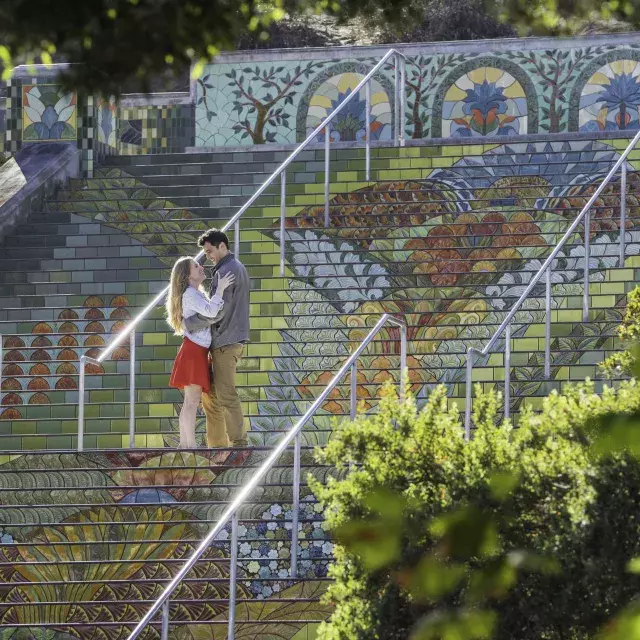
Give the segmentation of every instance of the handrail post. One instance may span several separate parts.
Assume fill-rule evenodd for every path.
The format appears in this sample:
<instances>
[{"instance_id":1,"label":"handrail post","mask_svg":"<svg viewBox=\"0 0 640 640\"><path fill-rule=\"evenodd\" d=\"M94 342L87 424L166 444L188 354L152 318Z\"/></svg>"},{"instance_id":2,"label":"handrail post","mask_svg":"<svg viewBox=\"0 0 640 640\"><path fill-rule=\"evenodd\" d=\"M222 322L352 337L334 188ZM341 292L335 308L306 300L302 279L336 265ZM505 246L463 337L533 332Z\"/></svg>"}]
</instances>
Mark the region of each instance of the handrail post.
<instances>
[{"instance_id":1,"label":"handrail post","mask_svg":"<svg viewBox=\"0 0 640 640\"><path fill-rule=\"evenodd\" d=\"M324 215L324 219L325 229L329 226L330 217L329 210L329 195L330 173L330 126L328 122L325 128L325 169L324 196L325 200Z\"/></svg>"},{"instance_id":2,"label":"handrail post","mask_svg":"<svg viewBox=\"0 0 640 640\"><path fill-rule=\"evenodd\" d=\"M405 119L406 87L406 60L403 56L397 55L400 67L399 98L399 146L405 146L405 136L404 129Z\"/></svg>"},{"instance_id":3,"label":"handrail post","mask_svg":"<svg viewBox=\"0 0 640 640\"><path fill-rule=\"evenodd\" d=\"M135 386L135 370L136 332L132 331L130 335L130 377L129 410L129 448L135 448L135 397L136 393Z\"/></svg>"},{"instance_id":4,"label":"handrail post","mask_svg":"<svg viewBox=\"0 0 640 640\"><path fill-rule=\"evenodd\" d=\"M240 219L238 218L235 223L234 228L234 253L236 258L238 258L240 254Z\"/></svg>"},{"instance_id":5,"label":"handrail post","mask_svg":"<svg viewBox=\"0 0 640 640\"><path fill-rule=\"evenodd\" d=\"M625 244L626 242L626 209L627 187L627 168L626 163L623 163L621 169L621 184L620 207L620 261L619 266L624 267L626 248Z\"/></svg>"},{"instance_id":6,"label":"handrail post","mask_svg":"<svg viewBox=\"0 0 640 640\"><path fill-rule=\"evenodd\" d=\"M371 150L370 146L371 138L371 80L365 86L365 180L370 182Z\"/></svg>"},{"instance_id":7,"label":"handrail post","mask_svg":"<svg viewBox=\"0 0 640 640\"><path fill-rule=\"evenodd\" d=\"M161 640L168 640L169 622L169 608L170 602L167 598L163 605L161 623Z\"/></svg>"},{"instance_id":8,"label":"handrail post","mask_svg":"<svg viewBox=\"0 0 640 640\"><path fill-rule=\"evenodd\" d=\"M356 360L353 364L351 368L350 393L350 417L351 421L355 421L357 410L357 373L358 369Z\"/></svg>"},{"instance_id":9,"label":"handrail post","mask_svg":"<svg viewBox=\"0 0 640 640\"><path fill-rule=\"evenodd\" d=\"M238 513L242 506L270 470L295 440L296 447L294 453L294 489L296 485L299 491L300 463L299 455L302 429L321 407L355 362L387 323L407 326L404 322L384 313L367 335L343 364L323 390L293 427L279 441L272 451L241 488L191 556L179 570L129 635L128 640L135 640L159 612L161 608L207 550L230 520L232 524L228 630L227 640L234 638L235 613L237 589L238 541ZM292 540L293 570L297 572L297 567L293 562L297 562L297 535L298 521L292 513L294 522ZM299 513L299 494L297 500L294 495L295 513Z\"/></svg>"},{"instance_id":10,"label":"handrail post","mask_svg":"<svg viewBox=\"0 0 640 640\"><path fill-rule=\"evenodd\" d=\"M544 367L544 375L546 380L550 380L551 358L550 354L551 338L551 267L550 265L546 272L545 311L545 344Z\"/></svg>"},{"instance_id":11,"label":"handrail post","mask_svg":"<svg viewBox=\"0 0 640 640\"><path fill-rule=\"evenodd\" d=\"M510 417L510 386L511 364L511 324L508 324L505 330L505 347L504 364L505 368L504 383L504 418L507 419Z\"/></svg>"},{"instance_id":12,"label":"handrail post","mask_svg":"<svg viewBox=\"0 0 640 640\"><path fill-rule=\"evenodd\" d=\"M399 89L400 81L400 65L399 56L395 55L394 58L394 120L393 124L394 146L399 146L399 115L400 107L399 109L400 93Z\"/></svg>"},{"instance_id":13,"label":"handrail post","mask_svg":"<svg viewBox=\"0 0 640 640\"><path fill-rule=\"evenodd\" d=\"M281 174L280 223L280 276L285 277L285 228L286 206L286 170L283 170Z\"/></svg>"},{"instance_id":14,"label":"handrail post","mask_svg":"<svg viewBox=\"0 0 640 640\"><path fill-rule=\"evenodd\" d=\"M85 368L88 356L82 355L79 360L79 395L78 418L78 431L77 450L81 453L84 449L84 427L85 399Z\"/></svg>"},{"instance_id":15,"label":"handrail post","mask_svg":"<svg viewBox=\"0 0 640 640\"><path fill-rule=\"evenodd\" d=\"M294 458L293 481L292 527L291 540L291 577L296 579L298 572L298 560L299 520L300 498L301 459L301 433L297 432L294 442Z\"/></svg>"},{"instance_id":16,"label":"handrail post","mask_svg":"<svg viewBox=\"0 0 640 640\"><path fill-rule=\"evenodd\" d=\"M400 400L405 400L406 396L408 381L407 349L407 326L403 323L400 327L401 344L400 365Z\"/></svg>"},{"instance_id":17,"label":"handrail post","mask_svg":"<svg viewBox=\"0 0 640 640\"><path fill-rule=\"evenodd\" d=\"M469 347L467 351L466 371L465 402L465 440L470 441L471 421L472 388L473 354L475 350L473 347Z\"/></svg>"},{"instance_id":18,"label":"handrail post","mask_svg":"<svg viewBox=\"0 0 640 640\"><path fill-rule=\"evenodd\" d=\"M584 250L585 254L584 259L584 282L583 305L583 321L588 322L589 302L589 270L590 248L590 209L587 209L584 218L584 233L585 237L584 242Z\"/></svg>"},{"instance_id":19,"label":"handrail post","mask_svg":"<svg viewBox=\"0 0 640 640\"><path fill-rule=\"evenodd\" d=\"M230 568L229 606L228 615L228 640L234 640L235 636L235 623L237 570L238 554L238 516L236 511L233 515L231 521L232 526Z\"/></svg>"}]
</instances>

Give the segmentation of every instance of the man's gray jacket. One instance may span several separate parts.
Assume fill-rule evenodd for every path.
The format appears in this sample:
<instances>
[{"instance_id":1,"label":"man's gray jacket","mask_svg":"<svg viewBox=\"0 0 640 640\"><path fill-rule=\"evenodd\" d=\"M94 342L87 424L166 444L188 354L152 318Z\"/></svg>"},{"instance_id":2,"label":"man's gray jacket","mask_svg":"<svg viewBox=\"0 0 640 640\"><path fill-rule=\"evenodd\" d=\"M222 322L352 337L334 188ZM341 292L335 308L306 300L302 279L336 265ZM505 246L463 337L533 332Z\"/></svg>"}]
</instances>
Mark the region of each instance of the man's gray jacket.
<instances>
[{"instance_id":1,"label":"man's gray jacket","mask_svg":"<svg viewBox=\"0 0 640 640\"><path fill-rule=\"evenodd\" d=\"M212 334L212 350L232 344L245 343L249 341L249 310L250 280L246 269L242 263L237 260L233 254L229 254L213 267L210 288L210 295L217 289L218 278L230 272L236 276L233 284L224 291L223 298L225 303L220 313L214 320L198 315L192 316L185 320L186 329L193 331L211 326Z\"/></svg>"}]
</instances>

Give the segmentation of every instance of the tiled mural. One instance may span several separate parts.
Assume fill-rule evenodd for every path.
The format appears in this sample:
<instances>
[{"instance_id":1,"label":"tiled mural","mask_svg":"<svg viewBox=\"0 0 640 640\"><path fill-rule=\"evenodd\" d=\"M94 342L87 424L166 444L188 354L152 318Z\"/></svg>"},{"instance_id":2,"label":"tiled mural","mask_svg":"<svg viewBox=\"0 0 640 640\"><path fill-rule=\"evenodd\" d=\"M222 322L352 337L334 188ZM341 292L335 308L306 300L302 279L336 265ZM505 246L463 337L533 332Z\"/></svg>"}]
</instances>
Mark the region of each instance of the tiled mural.
<instances>
[{"instance_id":1,"label":"tiled mural","mask_svg":"<svg viewBox=\"0 0 640 640\"><path fill-rule=\"evenodd\" d=\"M532 48L524 41L520 52L515 42L511 51L473 53L474 45L448 45L457 53L420 53L420 44L399 47L407 56L407 108L404 125L407 138L487 137L577 131L622 131L638 128L638 94L640 87L635 69L640 59L640 45L630 42L633 38L613 38L613 42L579 47L566 40L562 48ZM294 51L279 55L277 61L268 59L268 53L246 60L247 54L229 55L206 67L196 85L196 145L206 147L301 142L331 109L343 100L386 51L380 47L379 54L357 59L358 48L352 48L345 59L329 58L330 52L312 60L298 60ZM394 70L390 63L377 75L372 87L371 139L391 139ZM331 137L336 140L358 139L364 137L364 92L339 120Z\"/></svg>"},{"instance_id":2,"label":"tiled mural","mask_svg":"<svg viewBox=\"0 0 640 640\"><path fill-rule=\"evenodd\" d=\"M243 398L256 442L270 441L270 432L289 426L353 345L365 336L371 323L382 312L407 314L410 328L412 389L422 398L439 382L447 384L452 398L462 398L462 367L467 346L482 344L563 233L566 224L616 160L625 140L609 142L578 141L444 147L441 155L426 147L376 152L372 165L380 182L364 183L362 158L343 164L332 182L329 228L324 229L322 197L314 182L298 185L288 205L286 256L290 277L274 278L273 257L278 255L279 230L272 208L278 201L267 196L262 211L264 226L244 232L242 254L254 280L252 304L270 317L254 320L254 332L243 363ZM81 348L97 348L147 299L150 283L163 281L175 255L190 253L207 222L175 200L160 197L139 179L127 175L126 167L100 169L100 175L79 188L62 192L52 208L116 231L140 250L139 257L117 260L123 293L116 297L70 297L55 325L21 322L17 332L34 338L5 335L5 349L10 347L3 385L3 418L19 427L19 419L47 418L49 433L63 433L65 421L43 410L63 384L43 367L39 389L26 388L18 377L27 371L20 361L35 360L45 366L63 350L72 367ZM591 327L593 345L605 345L620 315L615 306L624 302L625 282L608 281L608 269L617 266L620 198L616 181L595 202L591 231L594 304L602 310L602 323ZM147 327L138 357L153 367L154 380L163 390L142 394L140 446L174 446L180 393L164 387L177 343L160 316ZM585 343L579 305L561 307L581 298L583 251L579 230L568 248L560 254L552 276L561 319L576 326L564 337L567 346ZM555 385L544 381L538 348L527 341L544 320L535 299L517 317L522 324L513 337L523 345L518 361L516 392L536 396ZM367 406L373 406L379 382L397 373L397 330L388 328L379 351L363 358L359 394ZM627 254L640 252L639 207L635 187L639 174L629 172ZM128 429L123 406L121 414L103 418L108 433L90 442L121 442ZM333 392L324 415L347 411L347 387ZM57 279L65 277L65 268L97 269L99 260L56 262ZM123 397L107 389L90 392L91 401L117 402ZM564 367L572 365L566 353L554 363L553 376L563 380ZM314 175L314 160L296 169L302 175ZM266 369L270 385L266 398L255 394L265 382ZM140 376L140 389L149 387L148 371ZM314 425L326 429L327 419L319 416ZM90 334L80 343L73 335L79 331ZM322 441L323 435L306 434L311 442ZM92 277L109 280L110 274L96 272ZM110 361L109 374L123 373ZM319 330L324 342L320 353L317 344ZM126 344L118 357L127 358Z\"/></svg>"},{"instance_id":3,"label":"tiled mural","mask_svg":"<svg viewBox=\"0 0 640 640\"><path fill-rule=\"evenodd\" d=\"M336 105L341 103L387 50L366 48L366 56L358 57L359 48L330 49L300 57L293 49L270 60L270 52L227 54L206 68L193 85L193 99L187 94L160 94L126 97L116 106L112 99L74 97L75 102L62 107L61 95L51 104L36 103L40 84L47 84L46 97L50 102L56 92L55 72L40 66L34 78L24 69L9 83L4 147L14 154L26 140L76 139L83 152L85 172L93 169L94 148L98 158L111 153L132 154L180 152L191 146L210 147L292 144L302 141ZM481 46L476 43L450 43L442 47L427 45L400 45L407 58L405 135L408 139L439 138L475 138L546 133L627 131L637 129L640 88L637 69L640 59L640 39L632 34L548 42L510 41L510 50L489 41ZM389 142L393 126L394 65L388 63L372 81L371 139ZM358 141L365 136L365 92L335 122L330 134L333 141ZM29 104L28 93L32 93L35 107ZM76 104L75 116L68 108Z\"/></svg>"},{"instance_id":4,"label":"tiled mural","mask_svg":"<svg viewBox=\"0 0 640 640\"><path fill-rule=\"evenodd\" d=\"M136 155L154 153L174 153L184 151L186 147L193 146L193 106L189 103L158 105L120 105L118 109L118 124L115 135L118 152L123 155Z\"/></svg>"},{"instance_id":5,"label":"tiled mural","mask_svg":"<svg viewBox=\"0 0 640 640\"><path fill-rule=\"evenodd\" d=\"M362 150L339 151L334 164L329 227L324 227L323 195L314 179L321 153L292 166L287 211L286 278L278 277L278 197L266 195L242 234L241 255L252 277L252 340L240 365L239 385L254 444L271 443L303 413L352 347L359 343L382 312L404 313L409 325L409 384L421 403L436 383L446 384L452 398L460 398L465 348L485 342L580 206L594 190L627 141L620 140L457 145L373 150L374 181L365 183ZM166 385L178 343L158 311L138 335L137 447L168 447L167 451L41 453L0 460L0 482L11 483L16 469L32 483L12 493L0 515L0 561L6 566L0 593L0 640L20 640L16 631L34 623L28 605L48 597L36 583L51 579L84 581L97 573L131 583L120 590L61 585L56 597L102 605L51 606L48 621L60 624L48 637L59 640L80 634L64 623L83 624L92 615L111 621L100 636L106 640L126 637L125 622L139 619L144 607L117 602L126 599L152 599L172 570L171 560L189 557L194 541L202 538L210 521L218 518L230 493L251 474L264 451L175 451L181 395ZM189 196L166 197L126 171L129 160L118 158L118 167L101 167L95 176L60 192L49 213L67 213L78 230L65 235L54 260L42 260L42 274L55 273L57 307L48 320L22 318L4 338L5 358L1 398L3 445L7 448L73 448L78 354L96 352L146 301L178 254L191 253L212 209L189 210L183 198L206 196L211 184L191 185ZM537 299L518 313L512 354L514 409L525 396L535 401L567 379L594 374L599 350L611 349L627 292L639 278L637 268L618 268L619 194L616 181L596 201L591 229L593 314L588 323L581 322L583 232L579 230L553 266L554 322L562 327L554 338L551 382L543 379L541 354L544 314ZM310 601L323 591L332 544L323 528L321 508L302 489L300 581L289 578L290 500L282 487L290 486L291 466L273 468L256 502L249 504L239 531L240 597L249 598L253 622L242 627L242 637L252 640L273 636L288 640L312 640L313 632L302 621L328 615L329 607ZM112 448L127 446L127 344L101 369L89 370L86 446ZM180 594L180 635L188 640L215 637L213 627L198 622L225 619L226 607L197 601L226 594L216 579L225 575L229 530L225 530L198 569L199 587L185 583ZM398 331L390 327L360 360L356 391L363 409L376 407L380 382L398 377ZM304 434L305 445L325 443L331 419L348 411L348 383L334 390ZM627 254L640 254L639 154L629 161ZM81 507L56 504L36 512L24 507L26 490L37 496L63 486ZM502 362L498 348L478 380L487 385L501 384ZM237 157L238 173L261 170L258 151ZM109 566L90 562L72 567L61 562L73 542L82 560L108 559ZM80 271L97 293L85 296L71 278ZM95 247L108 245L119 257L99 258ZM265 632L260 617L284 621ZM101 543L107 535L124 541L120 546ZM496 75L474 77L484 86ZM317 478L329 472L324 468L311 468ZM87 247L86 238L107 239ZM277 598L300 598L288 605ZM108 295L114 284L123 290ZM151 581L144 591L137 583ZM38 288L23 295L43 294Z\"/></svg>"},{"instance_id":6,"label":"tiled mural","mask_svg":"<svg viewBox=\"0 0 640 640\"><path fill-rule=\"evenodd\" d=\"M33 605L53 598L68 603L46 606L46 622L54 626L45 633L50 640L88 637L82 626L108 621L94 637L109 640L125 639L131 629L125 625L141 618L150 600L159 596L165 580L175 573L176 562L186 561L222 510L243 465L255 463L251 453L203 452L199 454L180 452L58 454L23 456L0 465L0 490L9 488L13 478L31 476L31 486L15 492L3 491L3 509L0 513L0 558L3 580L0 597L0 640L15 640L43 635L36 629L42 618ZM326 563L315 560L320 555L330 555L333 546L322 529L322 514L304 494L300 512L300 552L298 581L289 577L291 512L276 502L262 501L245 509L252 521L239 525L238 599L254 599L237 605L237 637L256 640L272 637L284 640L307 640L305 619L326 618L331 607L314 602L326 589L326 584L317 580L326 576ZM192 574L198 581L184 581L174 595L179 604L179 637L188 640L224 637L228 590L228 567L230 527L224 530ZM58 500L43 510L23 505L54 492ZM280 620L267 629L260 624ZM271 596L285 600L268 603ZM144 637L157 638L157 630ZM280 481L272 471L270 481ZM70 557L83 564L69 564ZM121 540L121 544L109 544L109 540Z\"/></svg>"}]
</instances>

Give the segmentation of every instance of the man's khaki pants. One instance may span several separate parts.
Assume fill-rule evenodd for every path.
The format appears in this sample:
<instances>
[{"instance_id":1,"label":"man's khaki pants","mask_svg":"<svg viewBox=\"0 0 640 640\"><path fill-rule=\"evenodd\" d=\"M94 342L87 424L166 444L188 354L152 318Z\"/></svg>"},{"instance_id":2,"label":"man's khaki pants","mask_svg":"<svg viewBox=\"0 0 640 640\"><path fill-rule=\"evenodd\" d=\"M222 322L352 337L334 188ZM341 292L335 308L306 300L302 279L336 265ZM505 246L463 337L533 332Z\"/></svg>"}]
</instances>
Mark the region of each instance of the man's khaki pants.
<instances>
[{"instance_id":1,"label":"man's khaki pants","mask_svg":"<svg viewBox=\"0 0 640 640\"><path fill-rule=\"evenodd\" d=\"M213 370L213 378L210 393L202 393L202 402L206 417L207 441L208 447L212 448L247 445L247 437L241 403L236 390L236 375L237 365L243 354L244 344L234 344L211 350L211 354Z\"/></svg>"}]
</instances>

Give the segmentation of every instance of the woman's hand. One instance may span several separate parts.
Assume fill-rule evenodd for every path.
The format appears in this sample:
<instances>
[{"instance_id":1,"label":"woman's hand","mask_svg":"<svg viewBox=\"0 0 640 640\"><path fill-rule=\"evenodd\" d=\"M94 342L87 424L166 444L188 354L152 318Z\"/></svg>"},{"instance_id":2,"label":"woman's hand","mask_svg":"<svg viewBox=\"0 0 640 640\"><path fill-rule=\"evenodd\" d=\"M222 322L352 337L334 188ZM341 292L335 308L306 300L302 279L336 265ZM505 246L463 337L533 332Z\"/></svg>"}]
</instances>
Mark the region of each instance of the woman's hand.
<instances>
[{"instance_id":1,"label":"woman's hand","mask_svg":"<svg viewBox=\"0 0 640 640\"><path fill-rule=\"evenodd\" d=\"M229 272L223 276L219 278L216 293L218 295L221 297L226 289L233 284L235 279L235 275Z\"/></svg>"}]
</instances>

